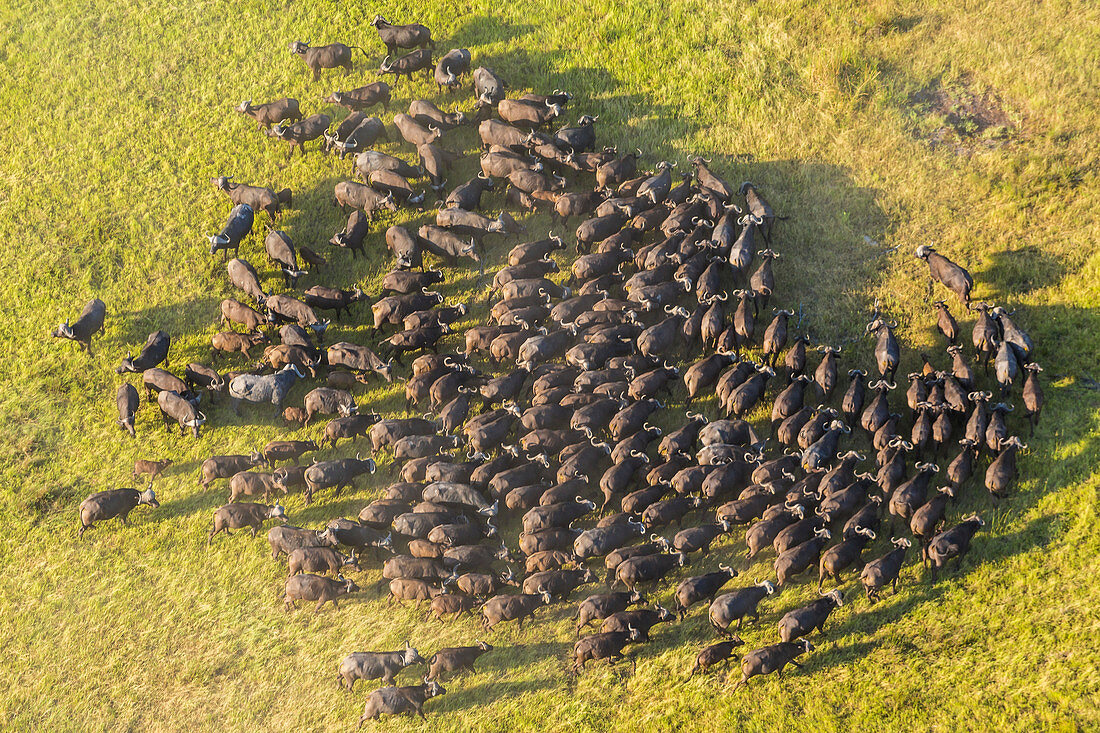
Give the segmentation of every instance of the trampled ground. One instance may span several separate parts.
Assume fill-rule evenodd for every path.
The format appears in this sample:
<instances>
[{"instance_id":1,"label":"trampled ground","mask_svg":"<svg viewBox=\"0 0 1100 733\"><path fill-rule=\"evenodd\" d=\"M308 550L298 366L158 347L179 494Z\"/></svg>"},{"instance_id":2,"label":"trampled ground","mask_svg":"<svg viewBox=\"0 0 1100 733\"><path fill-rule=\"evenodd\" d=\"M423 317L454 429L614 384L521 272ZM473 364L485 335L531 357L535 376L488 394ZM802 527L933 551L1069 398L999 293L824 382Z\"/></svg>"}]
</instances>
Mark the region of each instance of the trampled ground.
<instances>
[{"instance_id":1,"label":"trampled ground","mask_svg":"<svg viewBox=\"0 0 1100 733\"><path fill-rule=\"evenodd\" d=\"M244 452L280 435L319 436L318 426L290 434L270 410L213 410L201 441L163 433L153 408L139 412L136 442L114 425L115 365L158 327L173 334L172 366L207 358L219 300L232 294L220 259L207 256L204 236L219 229L228 206L208 178L220 174L294 189L296 204L282 224L298 242L321 249L343 218L330 204L333 184L350 175L351 163L313 152L287 160L285 145L266 138L231 108L246 98L298 97L308 115L330 91L371 82L384 51L368 21L377 13L430 25L440 52L463 46L520 90L567 89L577 97L568 117L597 113L600 143L644 150L646 163L703 154L728 181L754 180L787 219L779 225L776 302L803 312L803 326L818 341L836 343L860 332L876 300L898 322L908 367L922 350L946 365L926 297L926 267L911 256L918 244L932 242L975 274L975 296L1015 308L1044 365L1047 407L1013 496L994 507L980 485L972 486L951 517L978 510L988 520L961 572L931 586L916 563L905 567L899 593L873 605L858 597L837 611L803 669L732 692L720 676L683 681L697 650L714 639L702 606L636 650L637 668L623 680L599 664L574 682L567 676L572 606L555 605L522 632L502 626L478 673L447 682L448 695L428 703L429 721L385 721L377 730L709 730L731 724L749 730L1090 729L1100 725L1096 559L1100 384L1096 307L1100 305L1097 8L1082 2L923 3L667 2L354 4L324 1L191 3L14 1L0 10L0 241L4 242L0 390L0 646L0 722L12 729L346 729L358 719L366 690L346 694L334 682L337 663L349 650L397 648L407 637L424 653L482 636L475 620L429 626L419 610L390 608L375 588L377 568L360 579L368 591L334 611L285 613L277 600L285 567L271 562L264 540L237 536L203 546L211 515L226 492L197 488L196 467L210 454ZM77 542L77 503L93 491L128 485L133 459L164 456L177 461L157 486L161 509L135 511L130 528L107 522ZM364 45L351 77L329 72L316 84L286 47L294 39ZM394 475L385 464L362 490L304 508L298 495L285 502L294 522L315 527L334 515L354 516ZM111 314L92 358L46 334L97 295ZM334 251L323 280L374 288L390 262L378 235L367 262ZM750 648L773 642L777 617L816 594L805 581L765 604L763 620L742 634ZM360 403L388 413L401 409L398 384L362 391ZM473 272L459 267L442 290L452 301L481 295ZM451 105L422 79L399 86L390 116L419 95ZM870 344L864 340L846 345L843 367L867 364ZM707 560L745 562L737 533ZM333 334L367 342L362 318L334 326ZM241 251L278 284L255 239ZM741 577L772 577L770 553ZM448 146L473 150L472 130L450 137ZM498 267L510 243L495 243L488 262ZM473 158L451 176L452 184L476 170ZM546 232L546 216L529 219L531 232ZM407 144L382 148L408 157Z\"/></svg>"}]
</instances>

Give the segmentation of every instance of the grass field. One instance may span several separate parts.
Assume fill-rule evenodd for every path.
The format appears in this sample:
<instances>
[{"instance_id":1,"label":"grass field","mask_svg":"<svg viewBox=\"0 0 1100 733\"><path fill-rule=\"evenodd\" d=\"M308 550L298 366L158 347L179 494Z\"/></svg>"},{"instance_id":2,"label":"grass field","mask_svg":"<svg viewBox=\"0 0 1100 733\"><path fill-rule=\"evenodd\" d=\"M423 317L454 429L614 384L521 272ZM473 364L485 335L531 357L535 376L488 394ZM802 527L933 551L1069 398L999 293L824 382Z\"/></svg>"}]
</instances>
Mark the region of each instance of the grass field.
<instances>
[{"instance_id":1,"label":"grass field","mask_svg":"<svg viewBox=\"0 0 1100 733\"><path fill-rule=\"evenodd\" d=\"M1100 8L1087 2L754 2L425 3L239 2L12 0L0 12L0 237L9 252L2 259L0 415L0 647L0 727L17 730L348 729L359 718L366 690L348 694L334 684L337 664L349 650L395 648L408 638L424 653L482 636L475 620L429 626L418 609L390 608L375 588L377 568L359 578L368 590L334 610L286 614L277 600L286 566L271 562L265 541L240 535L203 546L213 510L225 501L224 489L199 490L196 469L208 455L247 451L288 432L271 409L213 409L201 440L164 434L155 408L142 407L134 442L115 426L115 365L158 327L173 335L172 368L207 358L221 299L232 295L220 257L209 257L204 237L219 230L229 206L208 180L216 174L295 190L295 205L281 223L294 239L331 256L320 282L375 286L390 262L379 233L365 262L323 246L344 219L330 204L333 184L350 175L351 163L315 153L293 157L231 109L242 100L297 96L306 114L324 109L323 95L371 81L384 50L368 22L377 13L430 25L440 52L461 46L506 78L513 91L567 89L577 96L568 118L598 113L600 143L644 150L646 164L704 154L728 181L754 180L788 221L779 224L776 303L803 311L803 327L821 342L837 343L861 331L875 301L899 323L908 367L922 350L947 365L926 298L926 267L911 254L929 241L974 273L975 296L1011 307L1037 342L1048 404L1013 496L995 507L979 484L971 487L950 518L979 510L988 522L959 573L931 586L917 563L906 566L898 592L873 605L857 597L837 611L801 671L756 680L734 694L719 675L683 682L696 652L714 639L703 606L636 649L637 668L623 678L597 664L576 681L567 676L572 607L558 603L522 632L504 624L476 673L445 682L449 694L428 703L429 721L385 720L373 730L713 730L718 724L748 730L1088 730L1100 727L1098 465L1100 461L1100 176ZM77 503L94 491L129 485L133 459L171 456L176 462L157 486L160 510L135 510L129 528L110 521L77 540ZM286 46L293 39L364 45L350 77L329 71L316 84ZM360 491L304 507L298 495L285 501L293 522L309 526L359 511L394 475L387 463ZM106 301L110 317L91 357L47 334L96 295ZM816 595L805 581L765 603L763 619L742 634L749 648L773 643L778 616ZM473 271L459 267L441 290L452 300L482 295ZM363 390L360 402L387 413L401 409L401 386ZM389 116L420 95L451 105L422 79L399 86ZM272 289L282 289L255 236L242 249ZM328 340L368 340L362 318L332 326ZM869 363L867 339L846 346L843 368ZM712 552L708 565L744 552L737 533ZM476 134L467 129L443 138L448 147L473 150ZM741 578L772 577L770 553ZM496 267L512 242L496 241L487 261ZM477 169L473 157L450 176L452 185ZM549 227L542 215L526 220L533 236ZM654 592L664 600L690 567ZM408 157L410 146L391 143L382 149ZM383 223L428 217L408 210ZM1019 409L1011 425L1027 437Z\"/></svg>"}]
</instances>

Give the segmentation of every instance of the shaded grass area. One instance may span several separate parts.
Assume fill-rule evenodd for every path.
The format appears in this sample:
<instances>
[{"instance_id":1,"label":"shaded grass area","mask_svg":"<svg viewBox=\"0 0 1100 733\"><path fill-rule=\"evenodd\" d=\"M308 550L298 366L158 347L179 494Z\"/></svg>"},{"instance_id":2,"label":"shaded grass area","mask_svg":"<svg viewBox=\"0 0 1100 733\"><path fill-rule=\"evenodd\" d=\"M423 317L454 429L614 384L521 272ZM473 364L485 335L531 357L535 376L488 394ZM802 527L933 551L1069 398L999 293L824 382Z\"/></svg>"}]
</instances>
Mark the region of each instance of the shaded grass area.
<instances>
[{"instance_id":1,"label":"shaded grass area","mask_svg":"<svg viewBox=\"0 0 1100 733\"><path fill-rule=\"evenodd\" d=\"M925 266L910 255L927 240L971 269L978 297L1020 308L1016 319L1037 339L1049 403L1015 496L994 508L976 485L951 514L980 510L989 522L959 574L931 588L913 563L904 569L899 594L872 605L858 598L838 611L802 671L761 680L730 696L721 678L684 679L697 650L713 640L703 606L635 651L637 666L567 678L572 608L556 604L522 632L503 626L475 674L447 683L448 695L428 703L431 722L387 721L377 729L709 729L725 723L756 729L1091 728L1097 724L1096 604L1098 409L1098 235L1096 10L1084 4L975 6L882 2L856 6L767 1L743 6L638 2L622 4L433 3L414 10L432 28L440 51L464 45L518 90L566 88L577 96L569 118L598 113L600 142L644 149L646 163L703 153L729 181L755 180L780 214L777 305L804 310L803 330L830 344L860 332L875 301L900 321L907 365L924 349L944 361L925 298ZM245 98L298 97L308 115L330 91L367 83L384 51L366 22L378 11L396 22L414 11L405 6L259 2L149 5L58 2L0 8L0 98L13 122L0 127L0 236L6 241L0 346L9 356L0 394L0 507L6 528L0 546L0 639L8 653L0 720L17 729L226 727L237 729L344 726L358 718L365 692L345 693L335 685L336 664L350 650L397 648L408 637L425 652L481 635L474 619L439 627L422 621L423 609L391 609L373 587L335 612L284 614L278 601L283 571L247 533L203 546L212 511L225 500L225 489L198 490L196 467L212 453L246 452L277 436L317 436L320 427L288 432L271 407L209 410L210 426L200 441L165 434L149 406L138 413L139 440L130 442L114 425L115 365L158 327L173 334L172 368L207 357L220 299L232 295L221 261L207 256L203 235L218 231L229 205L207 180L218 174L295 190L295 206L279 224L298 242L329 254L331 266L300 284L360 283L373 292L389 264L381 234L390 222L422 222L430 213L404 212L385 220L368 242L373 256L357 262L322 245L344 220L330 204L332 185L350 174L350 160L294 155L230 109ZM166 456L177 461L157 487L161 510L134 512L131 528L108 522L76 542L75 505L90 492L128 484L133 458ZM930 88L994 97L1011 128L991 146L962 144L968 112L921 101ZM286 47L292 39L357 43L375 54L348 77L329 71L315 84ZM98 294L111 314L92 358L44 335ZM286 502L294 522L313 527L338 514L352 516L394 476L387 463L357 492L305 508L297 496ZM805 581L765 603L763 621L742 634L749 648L773 642L777 617L815 595ZM666 601L678 579L731 559L745 566L739 534L653 592ZM467 327L485 314L475 273L458 268L442 289L450 300L478 298ZM360 389L361 403L389 413L402 409L403 392L397 384ZM256 235L241 249L276 292L283 288ZM422 79L400 85L388 117L419 95L450 104ZM371 343L362 308L354 322L335 324L329 338ZM869 342L846 344L844 368L868 363ZM465 129L443 139L452 149L474 149L476 135ZM769 554L733 582L772 576ZM489 240L488 263L499 265L512 241ZM451 185L477 171L473 158L451 172ZM550 225L541 215L525 222L536 236ZM392 142L381 149L408 158L410 147ZM946 123L952 144L932 144Z\"/></svg>"}]
</instances>

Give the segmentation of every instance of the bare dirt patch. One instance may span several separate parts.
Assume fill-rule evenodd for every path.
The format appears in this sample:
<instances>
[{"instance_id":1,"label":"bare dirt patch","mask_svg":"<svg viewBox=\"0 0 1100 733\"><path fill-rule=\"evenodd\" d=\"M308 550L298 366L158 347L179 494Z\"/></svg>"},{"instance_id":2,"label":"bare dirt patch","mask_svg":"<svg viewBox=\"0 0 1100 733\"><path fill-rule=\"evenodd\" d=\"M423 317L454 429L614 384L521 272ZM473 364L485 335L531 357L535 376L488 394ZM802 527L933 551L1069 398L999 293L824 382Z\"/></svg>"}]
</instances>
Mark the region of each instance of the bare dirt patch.
<instances>
[{"instance_id":1,"label":"bare dirt patch","mask_svg":"<svg viewBox=\"0 0 1100 733\"><path fill-rule=\"evenodd\" d=\"M918 118L919 135L935 146L948 145L961 155L977 150L997 148L1006 144L1018 134L1018 123L997 93L993 89L984 88L972 79L964 78L949 82L938 79L909 96L909 105Z\"/></svg>"}]
</instances>

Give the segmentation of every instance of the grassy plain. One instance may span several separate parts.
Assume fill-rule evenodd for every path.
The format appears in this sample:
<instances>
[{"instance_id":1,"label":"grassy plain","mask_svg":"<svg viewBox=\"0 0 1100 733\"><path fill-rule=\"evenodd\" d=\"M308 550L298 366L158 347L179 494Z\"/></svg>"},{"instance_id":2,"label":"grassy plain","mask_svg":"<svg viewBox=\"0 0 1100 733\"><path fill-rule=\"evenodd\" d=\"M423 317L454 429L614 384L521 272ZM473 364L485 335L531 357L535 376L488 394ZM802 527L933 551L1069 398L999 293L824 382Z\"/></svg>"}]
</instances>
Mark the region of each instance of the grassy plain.
<instances>
[{"instance_id":1,"label":"grassy plain","mask_svg":"<svg viewBox=\"0 0 1100 733\"><path fill-rule=\"evenodd\" d=\"M152 408L138 413L139 440L129 441L114 425L115 365L158 327L173 334L172 366L206 358L220 299L232 294L220 260L207 256L204 235L218 231L228 206L208 178L222 174L294 189L296 204L282 223L296 241L320 249L343 219L330 204L332 184L349 175L351 164L315 153L293 157L231 109L244 98L298 97L308 115L328 92L372 81L384 50L367 22L377 13L430 25L440 51L462 46L517 90L567 89L577 96L569 117L598 113L600 142L645 150L647 163L702 154L730 181L757 181L780 213L777 303L803 311L803 327L820 341L837 343L860 331L876 299L899 323L909 367L923 349L945 364L926 299L924 267L911 252L929 240L972 271L976 296L1012 307L1038 344L1048 403L1013 497L997 506L975 485L951 515L980 510L988 523L959 574L930 587L917 564L905 567L899 593L873 605L859 598L839 609L801 671L755 681L735 694L715 676L683 682L696 651L714 638L702 607L637 650L637 669L625 680L599 665L574 682L567 675L572 609L558 604L522 632L502 627L478 672L447 683L449 694L428 704L429 722L389 720L372 728L406 730L778 730L1085 730L1099 727L1097 466L1100 461L1100 251L1099 8L1087 2L692 2L339 3L327 0L208 2L13 0L0 7L0 131L1 351L6 366L0 378L0 670L0 724L11 730L347 729L359 717L365 692L345 693L335 685L336 664L350 650L395 648L407 637L424 652L481 636L474 620L427 626L416 609L391 609L373 588L333 612L285 614L278 600L284 569L270 561L264 540L238 536L203 546L212 511L226 500L223 489L200 491L195 469L210 454L246 451L287 432L271 410L213 410L201 441L163 433ZM177 461L157 487L162 507L135 511L129 528L110 522L76 541L76 504L91 492L128 484L133 458L163 456ZM355 43L369 49L348 79L330 71L316 84L286 47L293 39ZM107 301L110 317L92 358L46 334L95 295ZM297 496L286 501L294 522L314 526L337 514L353 516L394 474L385 464L368 488L305 508ZM335 252L322 280L375 286L389 263L379 234L366 261ZM778 616L815 595L804 582L766 603L763 621L742 634L750 648L772 642ZM385 412L401 409L397 384L363 391L362 402ZM453 299L481 294L470 271L459 269L442 290ZM437 97L434 85L401 82L391 114L417 96ZM364 324L334 324L331 338L368 339ZM868 363L865 339L845 348L844 367ZM475 148L468 129L446 140L452 148ZM744 553L732 538L707 563ZM771 577L770 554L742 577ZM265 261L257 238L241 251L258 265ZM451 176L451 184L476 170L473 157ZM498 266L509 244L496 243L488 261ZM531 232L547 231L546 217L533 217ZM281 287L265 262L267 286ZM425 218L407 211L391 221Z\"/></svg>"}]
</instances>

